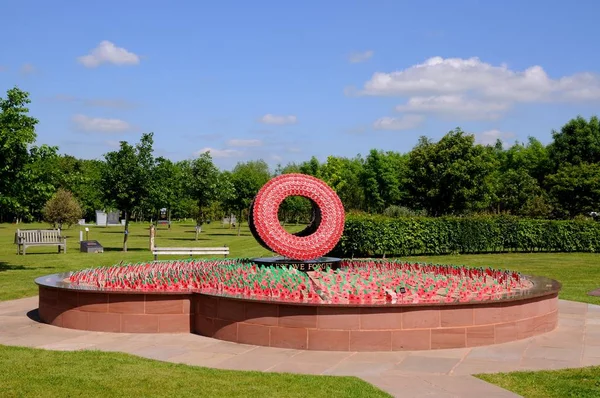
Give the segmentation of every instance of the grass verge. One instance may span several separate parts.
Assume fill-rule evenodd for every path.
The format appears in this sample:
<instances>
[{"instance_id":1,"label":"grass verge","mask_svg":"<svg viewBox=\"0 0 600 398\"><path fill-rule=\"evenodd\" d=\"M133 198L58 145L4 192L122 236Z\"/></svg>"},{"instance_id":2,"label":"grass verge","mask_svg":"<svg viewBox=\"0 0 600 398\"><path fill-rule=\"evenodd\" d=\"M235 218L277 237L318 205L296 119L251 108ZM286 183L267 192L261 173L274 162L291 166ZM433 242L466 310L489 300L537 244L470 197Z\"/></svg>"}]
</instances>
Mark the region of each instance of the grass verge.
<instances>
[{"instance_id":1,"label":"grass verge","mask_svg":"<svg viewBox=\"0 0 600 398\"><path fill-rule=\"evenodd\" d=\"M594 366L584 368L547 371L502 373L494 374L486 374L476 375L476 377L499 386L527 398L564 398L568 397L587 398L593 398L600 397L600 367Z\"/></svg>"},{"instance_id":2,"label":"grass verge","mask_svg":"<svg viewBox=\"0 0 600 398\"><path fill-rule=\"evenodd\" d=\"M140 358L126 354L95 351L84 351L62 352L0 345L0 385L2 389L1 397L21 397L25 396L46 397L198 397L328 397L390 397L386 393L355 377L318 376L218 370L163 362Z\"/></svg>"}]
</instances>

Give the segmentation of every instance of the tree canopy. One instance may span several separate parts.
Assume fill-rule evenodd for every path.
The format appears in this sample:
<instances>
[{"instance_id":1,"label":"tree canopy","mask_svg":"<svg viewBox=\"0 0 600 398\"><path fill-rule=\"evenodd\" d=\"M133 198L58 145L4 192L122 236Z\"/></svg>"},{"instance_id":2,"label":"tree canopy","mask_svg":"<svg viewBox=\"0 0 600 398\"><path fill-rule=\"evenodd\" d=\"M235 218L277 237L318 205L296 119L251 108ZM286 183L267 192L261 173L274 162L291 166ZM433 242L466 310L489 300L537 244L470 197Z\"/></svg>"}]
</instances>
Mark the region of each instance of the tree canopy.
<instances>
[{"instance_id":1,"label":"tree canopy","mask_svg":"<svg viewBox=\"0 0 600 398\"><path fill-rule=\"evenodd\" d=\"M346 211L384 214L396 217L426 214L430 216L461 215L476 213L510 214L530 218L574 218L600 211L600 120L594 116L588 120L578 116L552 133L552 141L547 145L533 137L505 148L501 140L492 145L478 145L474 135L457 128L448 132L438 141L422 136L412 150L403 154L389 149L373 149L354 157L330 156L322 160L312 157L303 162L278 165L272 172L263 160L240 161L232 170L219 170L208 151L189 159L176 161L162 157L154 158L154 133L143 133L137 145L122 141L118 150L106 153L101 160L79 159L73 155L59 154L57 147L36 143L36 119L28 114L29 94L15 87L7 91L5 98L0 98L0 221L43 220L45 204L61 189L70 192L80 205L84 217L92 218L96 210L121 210L125 219L127 233L130 220L154 220L160 208L168 208L173 218L194 218L200 224L210 219L214 220L235 213L240 223L247 215L247 210L255 194L273 176L288 173L304 173L324 180L340 197ZM280 207L280 217L283 222L303 221L312 209L310 202L302 198L293 197L285 200ZM127 246L127 234L124 235L124 250Z\"/></svg>"}]
</instances>

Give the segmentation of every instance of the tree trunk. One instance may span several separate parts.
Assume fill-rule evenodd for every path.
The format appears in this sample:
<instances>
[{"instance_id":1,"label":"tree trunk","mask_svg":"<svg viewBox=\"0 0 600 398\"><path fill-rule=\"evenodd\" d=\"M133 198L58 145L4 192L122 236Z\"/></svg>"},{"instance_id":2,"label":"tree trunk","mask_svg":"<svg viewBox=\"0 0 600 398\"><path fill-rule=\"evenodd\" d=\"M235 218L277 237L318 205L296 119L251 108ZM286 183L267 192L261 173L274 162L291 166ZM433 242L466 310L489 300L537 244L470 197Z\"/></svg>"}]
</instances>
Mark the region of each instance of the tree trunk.
<instances>
[{"instance_id":1,"label":"tree trunk","mask_svg":"<svg viewBox=\"0 0 600 398\"><path fill-rule=\"evenodd\" d=\"M127 252L127 245L129 230L128 232L129 224L129 215L127 211L125 211L125 226L124 233L123 248L123 252Z\"/></svg>"},{"instance_id":2,"label":"tree trunk","mask_svg":"<svg viewBox=\"0 0 600 398\"><path fill-rule=\"evenodd\" d=\"M241 224L242 214L242 210L240 210L239 214L239 218L240 219L236 220L238 224L238 227L237 236L240 236L241 230Z\"/></svg>"}]
</instances>

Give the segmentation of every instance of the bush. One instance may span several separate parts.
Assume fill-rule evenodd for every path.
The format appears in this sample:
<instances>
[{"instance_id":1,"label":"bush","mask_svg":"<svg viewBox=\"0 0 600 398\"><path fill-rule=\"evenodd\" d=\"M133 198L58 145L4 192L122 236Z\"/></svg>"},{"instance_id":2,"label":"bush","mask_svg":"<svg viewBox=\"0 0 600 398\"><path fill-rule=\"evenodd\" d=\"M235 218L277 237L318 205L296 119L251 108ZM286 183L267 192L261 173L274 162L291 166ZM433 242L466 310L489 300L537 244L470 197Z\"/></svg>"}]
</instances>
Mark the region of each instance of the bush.
<instances>
[{"instance_id":1,"label":"bush","mask_svg":"<svg viewBox=\"0 0 600 398\"><path fill-rule=\"evenodd\" d=\"M403 206L391 205L384 210L383 215L396 218L400 217L423 216L420 212L415 211Z\"/></svg>"},{"instance_id":2,"label":"bush","mask_svg":"<svg viewBox=\"0 0 600 398\"><path fill-rule=\"evenodd\" d=\"M600 223L589 220L549 220L525 219L512 216L486 216L430 218L426 217L410 218L391 218L382 216L350 215L346 217L344 233L333 253L340 256L351 257L424 255L429 254L518 252L542 251L569 252L600 252Z\"/></svg>"},{"instance_id":3,"label":"bush","mask_svg":"<svg viewBox=\"0 0 600 398\"><path fill-rule=\"evenodd\" d=\"M43 212L44 220L56 227L62 228L63 223L69 226L78 222L78 221L82 216L82 210L78 202L74 197L71 192L61 189L59 189L51 199L44 205Z\"/></svg>"}]
</instances>

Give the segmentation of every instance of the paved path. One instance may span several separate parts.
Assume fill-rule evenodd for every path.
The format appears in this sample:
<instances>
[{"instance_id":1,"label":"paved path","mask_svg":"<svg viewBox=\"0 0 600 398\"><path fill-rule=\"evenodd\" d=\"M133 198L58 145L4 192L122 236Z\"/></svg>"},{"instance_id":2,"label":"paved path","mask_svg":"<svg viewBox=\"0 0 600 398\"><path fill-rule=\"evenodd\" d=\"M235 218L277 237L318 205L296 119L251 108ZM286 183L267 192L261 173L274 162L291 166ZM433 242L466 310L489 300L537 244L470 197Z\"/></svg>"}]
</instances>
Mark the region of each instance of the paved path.
<instances>
[{"instance_id":1,"label":"paved path","mask_svg":"<svg viewBox=\"0 0 600 398\"><path fill-rule=\"evenodd\" d=\"M514 342L484 347L425 351L369 353L325 352L269 348L229 343L191 334L120 334L69 330L40 323L29 318L36 317L37 297L0 303L0 344L25 346L56 350L74 350L89 349L123 352L158 360L225 369L304 373L321 375L347 375L358 376L395 396L410 397L516 397L516 395L475 378L470 374L530 370L553 369L600 365L600 306L567 301L559 301L559 325L556 330L545 335Z\"/></svg>"}]
</instances>

